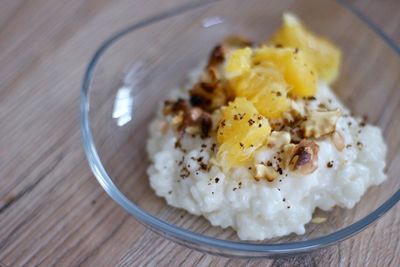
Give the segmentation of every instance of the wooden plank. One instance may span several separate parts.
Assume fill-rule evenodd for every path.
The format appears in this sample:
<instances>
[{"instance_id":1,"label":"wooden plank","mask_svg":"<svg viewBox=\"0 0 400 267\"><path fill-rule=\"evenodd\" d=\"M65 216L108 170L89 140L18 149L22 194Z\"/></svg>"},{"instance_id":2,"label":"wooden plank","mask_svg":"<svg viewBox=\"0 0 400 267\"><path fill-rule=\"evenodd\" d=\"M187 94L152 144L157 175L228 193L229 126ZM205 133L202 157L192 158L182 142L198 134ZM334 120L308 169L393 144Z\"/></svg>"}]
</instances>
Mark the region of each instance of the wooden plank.
<instances>
[{"instance_id":1,"label":"wooden plank","mask_svg":"<svg viewBox=\"0 0 400 267\"><path fill-rule=\"evenodd\" d=\"M200 253L175 244L160 237L139 224L113 202L104 192L91 173L82 150L79 129L78 106L81 78L88 61L99 44L117 29L174 6L187 2L183 0L164 1L162 6L158 0L140 1L120 0L116 1L98 0L78 0L74 1L42 0L21 1L7 0L1 2L0 15L0 253L0 266L114 266L148 265L153 266L221 266L225 265L244 266L349 266L400 266L399 232L400 207L396 207L380 221L359 235L332 247L297 257L272 260L229 259ZM398 13L400 2L395 0L375 1L354 0L350 2L367 14L399 44L400 20Z\"/></svg>"}]
</instances>

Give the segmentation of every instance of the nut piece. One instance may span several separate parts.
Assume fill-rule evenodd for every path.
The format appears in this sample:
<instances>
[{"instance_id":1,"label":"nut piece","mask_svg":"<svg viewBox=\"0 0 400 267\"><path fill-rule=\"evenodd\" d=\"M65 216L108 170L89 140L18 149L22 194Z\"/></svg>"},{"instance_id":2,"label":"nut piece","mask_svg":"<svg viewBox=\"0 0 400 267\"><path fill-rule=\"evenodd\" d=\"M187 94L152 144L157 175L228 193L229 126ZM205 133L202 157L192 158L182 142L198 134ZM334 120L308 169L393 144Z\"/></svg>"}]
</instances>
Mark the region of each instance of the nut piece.
<instances>
[{"instance_id":1,"label":"nut piece","mask_svg":"<svg viewBox=\"0 0 400 267\"><path fill-rule=\"evenodd\" d=\"M247 37L239 35L232 35L227 37L223 40L222 45L228 49L235 49L244 47L248 46L252 46L252 41L247 38Z\"/></svg>"},{"instance_id":2,"label":"nut piece","mask_svg":"<svg viewBox=\"0 0 400 267\"><path fill-rule=\"evenodd\" d=\"M189 109L189 117L191 121L196 121L201 117L203 112L200 108L196 107Z\"/></svg>"},{"instance_id":3,"label":"nut piece","mask_svg":"<svg viewBox=\"0 0 400 267\"><path fill-rule=\"evenodd\" d=\"M179 111L179 113L172 118L171 122L174 126L179 127L183 122L184 116L183 111Z\"/></svg>"},{"instance_id":4,"label":"nut piece","mask_svg":"<svg viewBox=\"0 0 400 267\"><path fill-rule=\"evenodd\" d=\"M268 139L268 147L272 148L273 147L278 147L278 148L284 145L289 144L291 139L290 134L290 133L283 131L272 131Z\"/></svg>"},{"instance_id":5,"label":"nut piece","mask_svg":"<svg viewBox=\"0 0 400 267\"><path fill-rule=\"evenodd\" d=\"M289 167L289 164L292 157L294 153L294 150L296 146L295 144L289 143L291 144L284 145L283 148L283 155L282 153L283 161L283 165L285 168Z\"/></svg>"},{"instance_id":6,"label":"nut piece","mask_svg":"<svg viewBox=\"0 0 400 267\"><path fill-rule=\"evenodd\" d=\"M187 133L191 134L195 134L200 132L202 137L204 137L208 136L208 134L212 127L212 121L211 114L202 110L202 109L197 107L193 107L188 110L184 117L183 124L183 128Z\"/></svg>"},{"instance_id":7,"label":"nut piece","mask_svg":"<svg viewBox=\"0 0 400 267\"><path fill-rule=\"evenodd\" d=\"M318 158L319 146L315 142L308 140L303 139L301 142L291 149L289 156L287 160L289 169L297 172L301 174L309 174L313 172L317 169L318 165Z\"/></svg>"},{"instance_id":8,"label":"nut piece","mask_svg":"<svg viewBox=\"0 0 400 267\"><path fill-rule=\"evenodd\" d=\"M320 224L325 222L326 220L327 222L327 218L323 217L315 217L310 221L315 224Z\"/></svg>"},{"instance_id":9,"label":"nut piece","mask_svg":"<svg viewBox=\"0 0 400 267\"><path fill-rule=\"evenodd\" d=\"M294 122L295 120L295 119L291 111L286 111L282 113L281 116L283 120L284 125L285 124L289 124Z\"/></svg>"},{"instance_id":10,"label":"nut piece","mask_svg":"<svg viewBox=\"0 0 400 267\"><path fill-rule=\"evenodd\" d=\"M182 133L186 132L190 134L194 134L200 132L202 137L207 137L212 127L212 121L211 114L205 111L198 107L189 107L188 102L182 99L178 99L177 101L166 101L165 106L163 111L165 116L169 115L173 115L171 122L172 125L177 128L178 131Z\"/></svg>"},{"instance_id":11,"label":"nut piece","mask_svg":"<svg viewBox=\"0 0 400 267\"><path fill-rule=\"evenodd\" d=\"M303 129L305 137L313 137L318 138L325 135L329 134L335 131L337 121L341 115L340 108L332 111L313 111L308 114L306 120L301 124L301 128Z\"/></svg>"},{"instance_id":12,"label":"nut piece","mask_svg":"<svg viewBox=\"0 0 400 267\"><path fill-rule=\"evenodd\" d=\"M276 171L270 166L266 166L263 164L255 164L256 174L255 173L255 178L256 180L265 179L270 182L274 181L279 175L277 171Z\"/></svg>"},{"instance_id":13,"label":"nut piece","mask_svg":"<svg viewBox=\"0 0 400 267\"><path fill-rule=\"evenodd\" d=\"M290 109L287 111L282 113L282 118L286 121L290 123L292 123L298 121L303 120L305 116L305 107L304 103L299 101L291 100L290 105Z\"/></svg>"},{"instance_id":14,"label":"nut piece","mask_svg":"<svg viewBox=\"0 0 400 267\"><path fill-rule=\"evenodd\" d=\"M337 150L340 151L341 151L345 148L345 144L344 139L341 134L336 131L332 133L330 137L332 142Z\"/></svg>"},{"instance_id":15,"label":"nut piece","mask_svg":"<svg viewBox=\"0 0 400 267\"><path fill-rule=\"evenodd\" d=\"M290 104L291 106L291 111L292 115L296 118L303 118L305 115L305 107L303 102L296 101L292 100Z\"/></svg>"},{"instance_id":16,"label":"nut piece","mask_svg":"<svg viewBox=\"0 0 400 267\"><path fill-rule=\"evenodd\" d=\"M194 135L192 134L197 134L201 131L200 130L198 126L189 126L185 128L185 132L188 134Z\"/></svg>"},{"instance_id":17,"label":"nut piece","mask_svg":"<svg viewBox=\"0 0 400 267\"><path fill-rule=\"evenodd\" d=\"M166 100L164 103L163 113L165 116L173 114L176 114L181 111L185 112L188 108L188 104L184 99L180 98L175 101L170 100Z\"/></svg>"},{"instance_id":18,"label":"nut piece","mask_svg":"<svg viewBox=\"0 0 400 267\"><path fill-rule=\"evenodd\" d=\"M193 106L201 107L203 109L208 111L212 111L226 104L231 97L227 89L224 81L220 78L221 76L220 71L216 67L210 66L205 70L200 79L200 82L196 83L190 91L190 101Z\"/></svg>"}]
</instances>

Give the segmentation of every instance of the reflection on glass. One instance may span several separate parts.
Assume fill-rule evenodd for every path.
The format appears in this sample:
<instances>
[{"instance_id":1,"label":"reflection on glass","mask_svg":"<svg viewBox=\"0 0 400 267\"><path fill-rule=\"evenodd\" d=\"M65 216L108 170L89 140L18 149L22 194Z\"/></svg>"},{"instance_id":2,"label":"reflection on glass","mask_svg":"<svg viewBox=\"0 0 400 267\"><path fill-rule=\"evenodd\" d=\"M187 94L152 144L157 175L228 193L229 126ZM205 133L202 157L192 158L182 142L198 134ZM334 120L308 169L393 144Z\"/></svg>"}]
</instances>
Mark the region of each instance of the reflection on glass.
<instances>
[{"instance_id":1,"label":"reflection on glass","mask_svg":"<svg viewBox=\"0 0 400 267\"><path fill-rule=\"evenodd\" d=\"M117 120L117 125L122 126L131 121L133 114L133 107L134 101L133 103L134 98L132 94L133 91L138 84L140 79L139 80L139 75L142 64L140 63L134 63L124 78L122 87L118 89L115 100L113 110L112 117Z\"/></svg>"},{"instance_id":2,"label":"reflection on glass","mask_svg":"<svg viewBox=\"0 0 400 267\"><path fill-rule=\"evenodd\" d=\"M217 16L212 16L214 17L209 17L204 19L202 22L203 27L206 28L217 25L223 23L223 19Z\"/></svg>"}]
</instances>

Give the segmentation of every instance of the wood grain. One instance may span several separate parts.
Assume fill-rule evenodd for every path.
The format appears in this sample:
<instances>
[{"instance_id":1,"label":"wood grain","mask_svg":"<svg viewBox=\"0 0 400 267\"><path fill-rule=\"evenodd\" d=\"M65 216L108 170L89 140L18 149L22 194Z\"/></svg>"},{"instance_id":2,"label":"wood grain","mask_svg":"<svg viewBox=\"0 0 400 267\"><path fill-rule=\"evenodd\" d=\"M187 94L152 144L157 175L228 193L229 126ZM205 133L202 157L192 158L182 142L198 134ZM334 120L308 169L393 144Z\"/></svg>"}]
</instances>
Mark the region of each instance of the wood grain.
<instances>
[{"instance_id":1,"label":"wood grain","mask_svg":"<svg viewBox=\"0 0 400 267\"><path fill-rule=\"evenodd\" d=\"M78 0L74 1L44 0L5 0L0 3L0 226L0 266L136 266L140 265L159 266L296 266L400 266L400 249L398 241L400 237L400 206L396 207L380 221L357 236L332 247L297 257L272 260L240 260L207 255L182 247L164 239L143 227L120 208L106 195L89 170L81 145L78 112L79 89L84 70L96 47L115 30L168 8L187 2L183 0L163 1L162 6L158 0L138 1ZM399 44L400 40L400 2L396 0L374 1L354 0L349 2L368 15L379 25Z\"/></svg>"}]
</instances>

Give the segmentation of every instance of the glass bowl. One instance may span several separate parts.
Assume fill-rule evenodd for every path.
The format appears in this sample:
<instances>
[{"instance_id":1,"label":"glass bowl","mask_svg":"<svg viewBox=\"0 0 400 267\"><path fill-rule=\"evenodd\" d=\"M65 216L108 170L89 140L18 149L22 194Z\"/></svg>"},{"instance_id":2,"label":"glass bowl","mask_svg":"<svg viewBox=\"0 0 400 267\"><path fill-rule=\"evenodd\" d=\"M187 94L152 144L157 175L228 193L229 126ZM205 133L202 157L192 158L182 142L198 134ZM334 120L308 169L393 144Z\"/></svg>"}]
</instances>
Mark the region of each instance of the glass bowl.
<instances>
[{"instance_id":1,"label":"glass bowl","mask_svg":"<svg viewBox=\"0 0 400 267\"><path fill-rule=\"evenodd\" d=\"M115 34L98 49L88 67L84 80L81 95L81 123L84 147L91 169L106 192L122 207L145 226L167 238L192 248L211 253L228 256L263 257L283 255L304 252L330 245L352 236L374 222L393 206L400 198L399 184L400 158L398 151L400 142L400 92L399 83L400 71L399 48L393 43L363 15L339 1L306 0L302 1L283 0L253 0L247 1L227 0L223 1L205 1L193 3L142 21ZM306 234L289 236L257 242L240 241L233 230L211 226L204 218L191 215L182 210L169 207L162 198L157 197L150 188L146 172L148 162L145 148L149 122L155 114L158 103L165 98L169 91L185 83L189 71L207 58L210 51L223 37L232 34L246 35L258 43L264 40L281 24L281 16L284 11L294 12L314 31L328 37L342 48L344 55L340 78L333 87L337 94L356 114L368 116L370 122L382 128L389 147L387 158L387 168L388 180L379 186L371 188L356 206L351 210L336 208L324 215L329 219L325 223L307 225Z\"/></svg>"}]
</instances>

